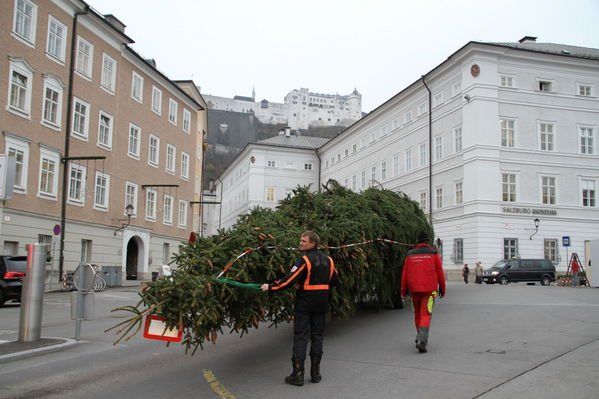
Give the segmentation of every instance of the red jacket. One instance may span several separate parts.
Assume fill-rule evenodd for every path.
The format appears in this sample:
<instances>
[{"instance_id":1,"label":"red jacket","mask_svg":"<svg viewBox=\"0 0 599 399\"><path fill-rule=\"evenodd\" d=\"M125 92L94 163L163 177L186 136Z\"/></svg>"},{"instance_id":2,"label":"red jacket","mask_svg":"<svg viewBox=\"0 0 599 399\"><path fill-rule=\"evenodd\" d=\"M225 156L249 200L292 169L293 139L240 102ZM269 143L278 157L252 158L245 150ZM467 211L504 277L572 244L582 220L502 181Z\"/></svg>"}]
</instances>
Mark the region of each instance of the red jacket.
<instances>
[{"instance_id":1,"label":"red jacket","mask_svg":"<svg viewBox=\"0 0 599 399\"><path fill-rule=\"evenodd\" d=\"M405 296L407 292L430 292L438 290L441 296L445 295L445 278L442 266L442 261L436 249L426 244L419 244L409 252L404 264L403 268L401 286L401 296Z\"/></svg>"},{"instance_id":2,"label":"red jacket","mask_svg":"<svg viewBox=\"0 0 599 399\"><path fill-rule=\"evenodd\" d=\"M571 269L572 273L578 273L580 270L580 266L576 260L575 258L572 262Z\"/></svg>"}]
</instances>

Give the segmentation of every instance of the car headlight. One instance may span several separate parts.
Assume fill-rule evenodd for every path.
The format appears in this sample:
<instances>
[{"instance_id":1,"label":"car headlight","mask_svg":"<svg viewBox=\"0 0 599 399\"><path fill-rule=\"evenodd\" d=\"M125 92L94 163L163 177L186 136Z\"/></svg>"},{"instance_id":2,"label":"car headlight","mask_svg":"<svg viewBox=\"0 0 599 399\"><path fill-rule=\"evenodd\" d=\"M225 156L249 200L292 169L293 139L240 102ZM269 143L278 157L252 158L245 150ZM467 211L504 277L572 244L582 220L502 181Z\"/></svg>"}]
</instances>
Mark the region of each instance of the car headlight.
<instances>
[{"instance_id":1,"label":"car headlight","mask_svg":"<svg viewBox=\"0 0 599 399\"><path fill-rule=\"evenodd\" d=\"M499 274L499 272L497 271L493 271L492 270L491 275L495 276Z\"/></svg>"}]
</instances>

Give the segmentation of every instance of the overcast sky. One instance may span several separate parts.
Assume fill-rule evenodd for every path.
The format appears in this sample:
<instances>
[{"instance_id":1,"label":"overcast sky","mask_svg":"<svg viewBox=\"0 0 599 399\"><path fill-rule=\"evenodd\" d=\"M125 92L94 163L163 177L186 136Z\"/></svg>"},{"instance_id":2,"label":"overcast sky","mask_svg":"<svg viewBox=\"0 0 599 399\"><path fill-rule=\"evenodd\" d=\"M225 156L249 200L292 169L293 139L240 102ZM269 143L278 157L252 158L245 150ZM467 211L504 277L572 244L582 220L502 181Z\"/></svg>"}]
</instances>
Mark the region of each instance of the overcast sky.
<instances>
[{"instance_id":1,"label":"overcast sky","mask_svg":"<svg viewBox=\"0 0 599 399\"><path fill-rule=\"evenodd\" d=\"M314 92L348 94L356 87L363 97L363 111L370 111L437 65L470 40L514 42L526 35L538 36L538 41L599 48L599 0L540 1L518 0L495 1L365 0L133 0L87 0L93 7L103 14L113 14L127 25L126 33L137 42L132 46L145 57L156 59L158 68L172 79L193 79L202 89L202 93L231 97L236 94L249 96L254 85L257 98L280 102L291 89L305 87Z\"/></svg>"}]
</instances>

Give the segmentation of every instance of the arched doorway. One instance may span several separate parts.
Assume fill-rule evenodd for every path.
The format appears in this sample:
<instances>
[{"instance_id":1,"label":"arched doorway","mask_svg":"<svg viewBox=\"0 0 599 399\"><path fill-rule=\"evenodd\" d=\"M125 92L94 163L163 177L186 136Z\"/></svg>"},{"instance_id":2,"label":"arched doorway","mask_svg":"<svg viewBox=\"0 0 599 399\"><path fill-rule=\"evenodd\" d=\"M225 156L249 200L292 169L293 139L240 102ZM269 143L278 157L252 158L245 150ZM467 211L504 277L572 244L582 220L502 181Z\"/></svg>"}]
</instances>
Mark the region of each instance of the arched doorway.
<instances>
[{"instance_id":1,"label":"arched doorway","mask_svg":"<svg viewBox=\"0 0 599 399\"><path fill-rule=\"evenodd\" d=\"M127 244L126 263L126 280L137 280L138 274L138 269L140 254L140 249L136 237L132 237Z\"/></svg>"}]
</instances>

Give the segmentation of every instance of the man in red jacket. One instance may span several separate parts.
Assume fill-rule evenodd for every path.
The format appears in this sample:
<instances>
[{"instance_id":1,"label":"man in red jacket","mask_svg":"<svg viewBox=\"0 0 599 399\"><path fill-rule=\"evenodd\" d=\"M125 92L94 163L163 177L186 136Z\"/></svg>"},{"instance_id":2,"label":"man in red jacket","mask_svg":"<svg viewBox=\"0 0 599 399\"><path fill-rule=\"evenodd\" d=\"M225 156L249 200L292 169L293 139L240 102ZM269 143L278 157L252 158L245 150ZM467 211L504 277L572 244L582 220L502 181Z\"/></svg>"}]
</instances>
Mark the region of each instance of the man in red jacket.
<instances>
[{"instance_id":1,"label":"man in red jacket","mask_svg":"<svg viewBox=\"0 0 599 399\"><path fill-rule=\"evenodd\" d=\"M445 280L441 258L436 249L428 245L430 238L426 232L421 232L418 238L418 243L416 247L409 252L403 267L401 286L401 296L404 298L409 290L415 315L415 324L417 332L416 341L416 347L420 353L427 353L426 346L428 342L428 337L435 297L438 295L442 298L445 294Z\"/></svg>"}]
</instances>

